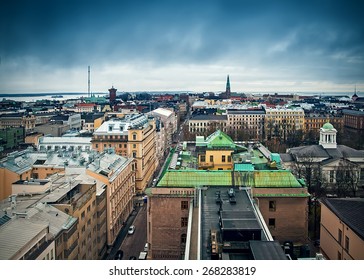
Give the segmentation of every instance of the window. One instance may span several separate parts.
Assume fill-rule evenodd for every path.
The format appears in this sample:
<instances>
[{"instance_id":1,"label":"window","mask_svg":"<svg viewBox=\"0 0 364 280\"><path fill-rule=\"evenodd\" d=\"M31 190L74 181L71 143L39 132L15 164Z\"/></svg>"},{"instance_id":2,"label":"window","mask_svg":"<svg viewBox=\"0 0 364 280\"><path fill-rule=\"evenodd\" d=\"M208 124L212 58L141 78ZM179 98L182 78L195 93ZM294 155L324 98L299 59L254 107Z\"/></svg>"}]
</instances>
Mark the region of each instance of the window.
<instances>
[{"instance_id":1,"label":"window","mask_svg":"<svg viewBox=\"0 0 364 280\"><path fill-rule=\"evenodd\" d=\"M224 155L222 155L222 162L225 162L226 160L226 156Z\"/></svg>"},{"instance_id":2,"label":"window","mask_svg":"<svg viewBox=\"0 0 364 280\"><path fill-rule=\"evenodd\" d=\"M334 173L335 171L334 170L330 170L329 173L329 182L332 183L334 182Z\"/></svg>"},{"instance_id":3,"label":"window","mask_svg":"<svg viewBox=\"0 0 364 280\"><path fill-rule=\"evenodd\" d=\"M269 218L268 224L269 226L269 228L274 229L275 229L276 223L275 222L275 218Z\"/></svg>"},{"instance_id":4,"label":"window","mask_svg":"<svg viewBox=\"0 0 364 280\"><path fill-rule=\"evenodd\" d=\"M214 155L210 155L210 162L213 162L214 161L213 156Z\"/></svg>"},{"instance_id":5,"label":"window","mask_svg":"<svg viewBox=\"0 0 364 280\"><path fill-rule=\"evenodd\" d=\"M84 210L81 214L81 219L83 220L85 218L85 214Z\"/></svg>"},{"instance_id":6,"label":"window","mask_svg":"<svg viewBox=\"0 0 364 280\"><path fill-rule=\"evenodd\" d=\"M186 217L182 217L181 220L181 227L187 227L188 223L188 218Z\"/></svg>"},{"instance_id":7,"label":"window","mask_svg":"<svg viewBox=\"0 0 364 280\"><path fill-rule=\"evenodd\" d=\"M228 162L231 162L231 156L229 154L228 158Z\"/></svg>"},{"instance_id":8,"label":"window","mask_svg":"<svg viewBox=\"0 0 364 280\"><path fill-rule=\"evenodd\" d=\"M135 132L132 136L132 139L135 140L136 140L137 136Z\"/></svg>"},{"instance_id":9,"label":"window","mask_svg":"<svg viewBox=\"0 0 364 280\"><path fill-rule=\"evenodd\" d=\"M98 144L95 144L96 148L98 148Z\"/></svg>"},{"instance_id":10,"label":"window","mask_svg":"<svg viewBox=\"0 0 364 280\"><path fill-rule=\"evenodd\" d=\"M338 242L341 246L342 240L342 232L339 228L338 230Z\"/></svg>"},{"instance_id":11,"label":"window","mask_svg":"<svg viewBox=\"0 0 364 280\"><path fill-rule=\"evenodd\" d=\"M136 156L136 151L133 151L132 154L133 158L136 158L137 154Z\"/></svg>"},{"instance_id":12,"label":"window","mask_svg":"<svg viewBox=\"0 0 364 280\"><path fill-rule=\"evenodd\" d=\"M276 211L276 201L269 201L269 211L274 211L272 212Z\"/></svg>"},{"instance_id":13,"label":"window","mask_svg":"<svg viewBox=\"0 0 364 280\"><path fill-rule=\"evenodd\" d=\"M181 210L185 210L188 209L188 201L181 201Z\"/></svg>"},{"instance_id":14,"label":"window","mask_svg":"<svg viewBox=\"0 0 364 280\"><path fill-rule=\"evenodd\" d=\"M205 162L205 155L201 155L200 157L200 161L203 162Z\"/></svg>"},{"instance_id":15,"label":"window","mask_svg":"<svg viewBox=\"0 0 364 280\"><path fill-rule=\"evenodd\" d=\"M345 236L345 249L348 253L349 251L349 237L347 236Z\"/></svg>"},{"instance_id":16,"label":"window","mask_svg":"<svg viewBox=\"0 0 364 280\"><path fill-rule=\"evenodd\" d=\"M135 149L136 148L136 144L133 144L133 148Z\"/></svg>"},{"instance_id":17,"label":"window","mask_svg":"<svg viewBox=\"0 0 364 280\"><path fill-rule=\"evenodd\" d=\"M186 234L182 234L181 237L181 244L185 244L187 239L187 235Z\"/></svg>"}]
</instances>

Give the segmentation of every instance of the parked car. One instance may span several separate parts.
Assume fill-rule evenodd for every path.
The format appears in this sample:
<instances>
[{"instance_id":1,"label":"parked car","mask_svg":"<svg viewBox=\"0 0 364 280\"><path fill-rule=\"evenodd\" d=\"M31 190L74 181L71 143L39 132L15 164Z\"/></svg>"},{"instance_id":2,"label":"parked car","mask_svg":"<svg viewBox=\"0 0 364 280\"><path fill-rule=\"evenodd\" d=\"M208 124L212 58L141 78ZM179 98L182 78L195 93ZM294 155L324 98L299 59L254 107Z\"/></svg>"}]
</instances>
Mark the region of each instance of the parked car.
<instances>
[{"instance_id":1,"label":"parked car","mask_svg":"<svg viewBox=\"0 0 364 280\"><path fill-rule=\"evenodd\" d=\"M129 235L134 234L135 230L135 226L133 225L129 227L128 232Z\"/></svg>"},{"instance_id":2,"label":"parked car","mask_svg":"<svg viewBox=\"0 0 364 280\"><path fill-rule=\"evenodd\" d=\"M123 256L123 251L122 250L118 250L116 254L115 255L114 259L117 260L121 260Z\"/></svg>"},{"instance_id":3,"label":"parked car","mask_svg":"<svg viewBox=\"0 0 364 280\"><path fill-rule=\"evenodd\" d=\"M235 192L233 188L230 188L228 192L229 197L234 197L235 196Z\"/></svg>"},{"instance_id":4,"label":"parked car","mask_svg":"<svg viewBox=\"0 0 364 280\"><path fill-rule=\"evenodd\" d=\"M149 243L145 243L144 250L146 253L149 249Z\"/></svg>"}]
</instances>

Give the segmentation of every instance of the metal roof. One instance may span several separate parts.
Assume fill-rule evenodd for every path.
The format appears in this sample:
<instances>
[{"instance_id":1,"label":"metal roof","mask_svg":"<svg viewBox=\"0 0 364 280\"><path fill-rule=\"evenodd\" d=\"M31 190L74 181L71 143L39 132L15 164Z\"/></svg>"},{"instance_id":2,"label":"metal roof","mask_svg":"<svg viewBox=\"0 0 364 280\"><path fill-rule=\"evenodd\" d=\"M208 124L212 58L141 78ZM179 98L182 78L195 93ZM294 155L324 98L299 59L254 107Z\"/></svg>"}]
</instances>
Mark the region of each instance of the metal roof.
<instances>
[{"instance_id":1,"label":"metal roof","mask_svg":"<svg viewBox=\"0 0 364 280\"><path fill-rule=\"evenodd\" d=\"M322 198L322 203L328 207L335 215L354 231L359 236L364 240L364 198Z\"/></svg>"},{"instance_id":2,"label":"metal roof","mask_svg":"<svg viewBox=\"0 0 364 280\"><path fill-rule=\"evenodd\" d=\"M216 171L198 170L168 170L157 185L159 187L187 187L210 186L232 186L232 180L231 171L224 171L220 170Z\"/></svg>"},{"instance_id":3,"label":"metal roof","mask_svg":"<svg viewBox=\"0 0 364 280\"><path fill-rule=\"evenodd\" d=\"M299 182L289 170L259 170L261 171L256 171L253 173L254 179L253 187L258 188L301 188L302 186Z\"/></svg>"},{"instance_id":4,"label":"metal roof","mask_svg":"<svg viewBox=\"0 0 364 280\"><path fill-rule=\"evenodd\" d=\"M0 227L0 260L8 260L12 259L17 252L21 250L37 235L46 228L48 227L48 223L34 223L25 219L13 219Z\"/></svg>"},{"instance_id":5,"label":"metal roof","mask_svg":"<svg viewBox=\"0 0 364 280\"><path fill-rule=\"evenodd\" d=\"M249 243L254 260L287 260L287 258L278 241L250 241Z\"/></svg>"},{"instance_id":6,"label":"metal roof","mask_svg":"<svg viewBox=\"0 0 364 280\"><path fill-rule=\"evenodd\" d=\"M207 148L221 148L221 147L225 148L229 148L234 149L236 145L232 139L226 134L219 130L218 130L206 138Z\"/></svg>"},{"instance_id":7,"label":"metal roof","mask_svg":"<svg viewBox=\"0 0 364 280\"><path fill-rule=\"evenodd\" d=\"M254 166L250 163L240 163L238 164L234 164L234 170L237 171L254 171Z\"/></svg>"}]
</instances>

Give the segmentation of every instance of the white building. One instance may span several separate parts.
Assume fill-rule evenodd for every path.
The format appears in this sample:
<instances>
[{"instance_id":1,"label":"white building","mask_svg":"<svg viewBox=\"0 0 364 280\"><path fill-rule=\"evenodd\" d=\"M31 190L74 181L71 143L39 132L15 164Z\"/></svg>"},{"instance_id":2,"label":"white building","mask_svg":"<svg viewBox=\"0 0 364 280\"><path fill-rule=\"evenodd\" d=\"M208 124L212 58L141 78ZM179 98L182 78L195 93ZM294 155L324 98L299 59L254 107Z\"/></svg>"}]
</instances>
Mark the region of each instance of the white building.
<instances>
[{"instance_id":1,"label":"white building","mask_svg":"<svg viewBox=\"0 0 364 280\"><path fill-rule=\"evenodd\" d=\"M60 150L71 151L90 151L92 146L91 141L91 137L41 137L39 140L38 147L37 147L39 151L56 151Z\"/></svg>"}]
</instances>

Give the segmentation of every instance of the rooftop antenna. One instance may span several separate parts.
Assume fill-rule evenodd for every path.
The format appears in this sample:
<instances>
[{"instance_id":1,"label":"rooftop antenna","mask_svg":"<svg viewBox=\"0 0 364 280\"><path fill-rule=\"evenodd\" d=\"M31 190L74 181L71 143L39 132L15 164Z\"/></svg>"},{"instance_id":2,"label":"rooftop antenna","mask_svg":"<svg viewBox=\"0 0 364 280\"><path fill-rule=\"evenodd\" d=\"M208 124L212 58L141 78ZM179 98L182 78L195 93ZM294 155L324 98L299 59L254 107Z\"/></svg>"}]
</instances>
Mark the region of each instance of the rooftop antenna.
<instances>
[{"instance_id":1,"label":"rooftop antenna","mask_svg":"<svg viewBox=\"0 0 364 280\"><path fill-rule=\"evenodd\" d=\"M88 97L90 97L90 66L88 66Z\"/></svg>"}]
</instances>

